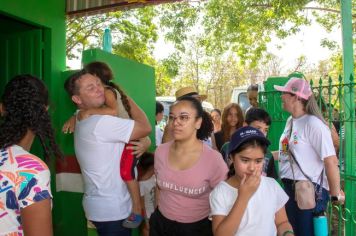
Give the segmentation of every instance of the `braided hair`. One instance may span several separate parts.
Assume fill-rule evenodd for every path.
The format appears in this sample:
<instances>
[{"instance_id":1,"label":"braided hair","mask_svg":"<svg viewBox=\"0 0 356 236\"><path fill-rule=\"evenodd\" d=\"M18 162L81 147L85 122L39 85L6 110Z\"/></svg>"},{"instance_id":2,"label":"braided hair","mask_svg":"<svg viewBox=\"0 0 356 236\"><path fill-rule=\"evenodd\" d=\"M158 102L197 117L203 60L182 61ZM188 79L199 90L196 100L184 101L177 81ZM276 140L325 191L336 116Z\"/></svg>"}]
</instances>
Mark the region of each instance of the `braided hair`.
<instances>
[{"instance_id":1,"label":"braided hair","mask_svg":"<svg viewBox=\"0 0 356 236\"><path fill-rule=\"evenodd\" d=\"M98 61L95 61L85 65L84 69L89 73L97 76L101 80L103 84L117 90L120 94L122 103L130 118L132 118L130 110L131 110L127 96L125 92L116 84L110 81L114 79L114 77L111 69L106 63Z\"/></svg>"},{"instance_id":2,"label":"braided hair","mask_svg":"<svg viewBox=\"0 0 356 236\"><path fill-rule=\"evenodd\" d=\"M30 75L18 75L11 79L7 84L1 98L3 109L2 119L0 123L0 148L6 148L15 144L18 144L25 136L28 130L31 130L39 139L44 151L45 160L48 160L51 154L57 157L64 157L55 142L53 129L51 123L49 114L47 110L48 102L48 91L44 83L39 79Z\"/></svg>"}]
</instances>

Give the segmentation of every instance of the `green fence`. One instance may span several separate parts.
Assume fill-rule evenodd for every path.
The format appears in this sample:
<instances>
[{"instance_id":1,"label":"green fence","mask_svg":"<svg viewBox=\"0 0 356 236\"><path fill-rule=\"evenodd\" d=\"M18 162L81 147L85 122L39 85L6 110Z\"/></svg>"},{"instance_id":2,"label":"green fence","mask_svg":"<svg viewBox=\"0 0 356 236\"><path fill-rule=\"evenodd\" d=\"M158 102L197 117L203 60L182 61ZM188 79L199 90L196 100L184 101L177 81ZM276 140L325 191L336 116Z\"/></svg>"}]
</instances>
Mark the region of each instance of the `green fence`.
<instances>
[{"instance_id":1,"label":"green fence","mask_svg":"<svg viewBox=\"0 0 356 236\"><path fill-rule=\"evenodd\" d=\"M339 137L339 147L338 154L342 188L346 196L346 200L344 205L337 205L329 204L328 210L329 226L329 235L343 235L352 236L356 235L356 153L355 149L356 145L355 96L355 81L351 75L349 83L344 83L344 79L340 76L334 80L330 77L322 78L315 82L310 82L313 92L322 111L325 119L329 122L330 127L334 126L338 133ZM268 86L265 86L265 91L260 93L259 98L260 106L265 109L270 113L272 120L272 133L268 133L273 147L278 147L279 138L283 130L285 122L289 115L281 109L280 92L275 91L267 79ZM284 85L288 78L280 78Z\"/></svg>"}]
</instances>

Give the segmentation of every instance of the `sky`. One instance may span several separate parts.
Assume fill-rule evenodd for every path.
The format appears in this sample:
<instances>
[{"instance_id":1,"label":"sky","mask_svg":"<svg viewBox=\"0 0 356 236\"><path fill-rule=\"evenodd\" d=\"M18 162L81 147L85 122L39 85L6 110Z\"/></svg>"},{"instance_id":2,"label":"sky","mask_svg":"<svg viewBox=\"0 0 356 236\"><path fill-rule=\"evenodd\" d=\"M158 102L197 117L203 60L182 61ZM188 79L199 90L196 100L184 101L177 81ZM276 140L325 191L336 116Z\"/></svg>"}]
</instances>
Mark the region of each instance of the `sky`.
<instances>
[{"instance_id":1,"label":"sky","mask_svg":"<svg viewBox=\"0 0 356 236\"><path fill-rule=\"evenodd\" d=\"M283 40L274 39L269 45L268 50L282 59L282 69L287 71L290 66L295 66L298 58L302 55L306 56L307 62L309 64L318 64L319 60L324 60L329 58L333 52L327 48L320 46L322 38L327 38L336 42L340 49L342 48L342 36L341 29L336 29L330 33L326 32L325 29L316 23L315 23L310 26L303 26L298 34L289 37ZM277 43L282 45L282 49L278 49L276 46Z\"/></svg>"}]
</instances>

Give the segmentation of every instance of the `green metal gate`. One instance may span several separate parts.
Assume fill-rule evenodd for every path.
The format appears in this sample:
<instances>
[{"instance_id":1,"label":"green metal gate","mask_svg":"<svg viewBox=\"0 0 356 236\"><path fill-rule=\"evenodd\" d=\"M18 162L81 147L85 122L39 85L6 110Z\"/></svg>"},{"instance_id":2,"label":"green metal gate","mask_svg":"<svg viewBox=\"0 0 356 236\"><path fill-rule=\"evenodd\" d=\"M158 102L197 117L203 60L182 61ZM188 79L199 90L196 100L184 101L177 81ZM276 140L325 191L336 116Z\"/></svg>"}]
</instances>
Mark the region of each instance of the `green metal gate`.
<instances>
[{"instance_id":1,"label":"green metal gate","mask_svg":"<svg viewBox=\"0 0 356 236\"><path fill-rule=\"evenodd\" d=\"M356 188L356 170L355 166L356 154L355 148L356 144L355 137L356 139L355 102L355 82L352 74L348 83L344 83L343 77L335 78L322 78L315 83L310 82L314 94L326 120L332 125L336 126L340 138L338 154L341 178L341 184L346 196L346 200L345 205L335 205L329 204L328 213L329 221L329 235L341 235L354 236L356 224L356 196L355 192ZM272 143L272 147L278 150L278 142L288 116L282 109L280 93L273 89L273 84L280 84L284 85L289 77L280 77L278 78L269 78L265 83L265 91L259 94L260 106L268 111L271 115L272 121L270 132L268 136Z\"/></svg>"}]
</instances>

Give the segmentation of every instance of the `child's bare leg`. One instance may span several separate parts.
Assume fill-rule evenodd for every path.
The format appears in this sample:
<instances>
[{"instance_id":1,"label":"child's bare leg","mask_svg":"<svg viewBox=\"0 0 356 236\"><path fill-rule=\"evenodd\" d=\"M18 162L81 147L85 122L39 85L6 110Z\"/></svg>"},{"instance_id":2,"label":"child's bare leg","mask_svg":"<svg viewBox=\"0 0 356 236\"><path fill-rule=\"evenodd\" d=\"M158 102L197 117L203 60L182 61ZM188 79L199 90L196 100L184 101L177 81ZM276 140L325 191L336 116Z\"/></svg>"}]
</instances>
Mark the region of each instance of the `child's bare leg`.
<instances>
[{"instance_id":1,"label":"child's bare leg","mask_svg":"<svg viewBox=\"0 0 356 236\"><path fill-rule=\"evenodd\" d=\"M140 193L138 181L135 180L125 181L126 184L132 200L132 212L138 215L141 215L142 213L142 208L140 199Z\"/></svg>"},{"instance_id":2,"label":"child's bare leg","mask_svg":"<svg viewBox=\"0 0 356 236\"><path fill-rule=\"evenodd\" d=\"M149 236L149 226L148 222L144 222L141 229L141 235L144 236Z\"/></svg>"}]
</instances>

